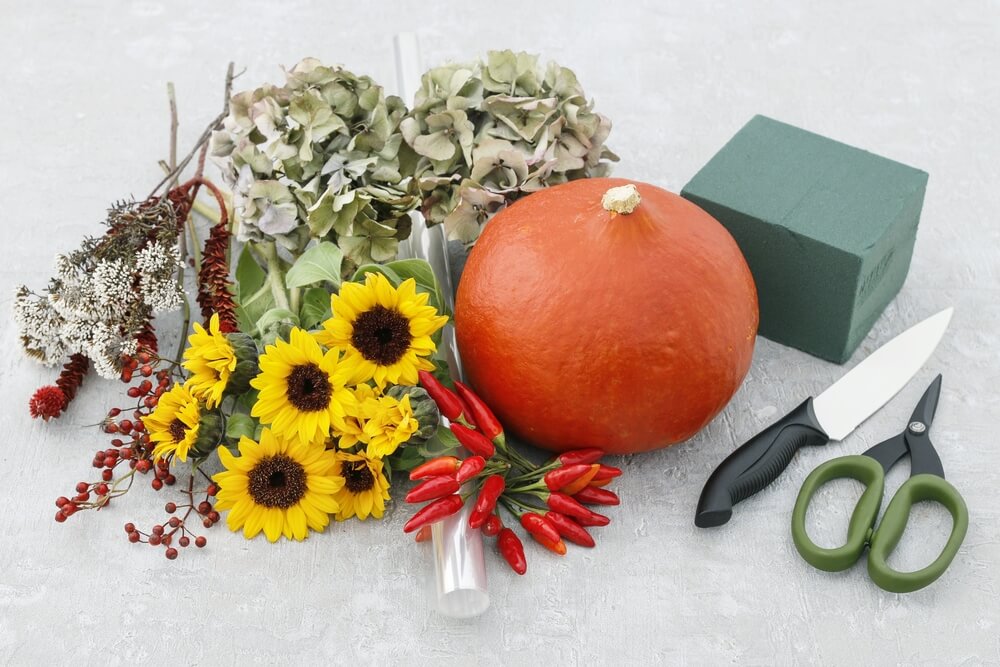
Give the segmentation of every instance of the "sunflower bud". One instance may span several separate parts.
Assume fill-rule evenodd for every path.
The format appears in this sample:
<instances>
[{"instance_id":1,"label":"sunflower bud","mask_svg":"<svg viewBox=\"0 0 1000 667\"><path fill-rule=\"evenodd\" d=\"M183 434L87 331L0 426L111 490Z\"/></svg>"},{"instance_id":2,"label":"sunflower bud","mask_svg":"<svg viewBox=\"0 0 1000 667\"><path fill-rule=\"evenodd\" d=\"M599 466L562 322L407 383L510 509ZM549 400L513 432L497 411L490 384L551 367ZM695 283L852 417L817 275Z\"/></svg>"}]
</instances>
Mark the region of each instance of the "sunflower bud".
<instances>
[{"instance_id":1,"label":"sunflower bud","mask_svg":"<svg viewBox=\"0 0 1000 667\"><path fill-rule=\"evenodd\" d=\"M440 419L440 415L437 405L422 387L396 385L389 388L385 394L400 401L404 396L408 395L413 413L418 422L419 426L406 444L410 445L420 445L427 441L437 430Z\"/></svg>"},{"instance_id":2,"label":"sunflower bud","mask_svg":"<svg viewBox=\"0 0 1000 667\"><path fill-rule=\"evenodd\" d=\"M200 416L197 437L190 450L189 455L196 459L201 459L206 457L214 451L222 440L222 419L218 413L203 411Z\"/></svg>"},{"instance_id":3,"label":"sunflower bud","mask_svg":"<svg viewBox=\"0 0 1000 667\"><path fill-rule=\"evenodd\" d=\"M239 332L225 333L226 339L232 347L237 363L236 367L229 379L226 388L226 394L238 395L248 391L250 380L258 374L258 350L255 342L249 335Z\"/></svg>"}]
</instances>

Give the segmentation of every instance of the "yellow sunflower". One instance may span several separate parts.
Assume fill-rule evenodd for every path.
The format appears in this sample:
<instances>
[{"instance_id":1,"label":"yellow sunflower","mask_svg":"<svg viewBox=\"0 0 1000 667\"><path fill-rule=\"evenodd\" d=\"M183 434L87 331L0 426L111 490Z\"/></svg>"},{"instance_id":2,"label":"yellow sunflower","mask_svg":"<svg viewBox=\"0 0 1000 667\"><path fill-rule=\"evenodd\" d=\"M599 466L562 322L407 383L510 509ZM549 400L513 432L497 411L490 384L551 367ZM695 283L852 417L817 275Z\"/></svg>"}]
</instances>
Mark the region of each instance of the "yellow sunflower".
<instances>
[{"instance_id":1,"label":"yellow sunflower","mask_svg":"<svg viewBox=\"0 0 1000 667\"><path fill-rule=\"evenodd\" d=\"M338 441L339 448L346 449L353 447L360 442L367 444L369 438L365 432L365 404L377 398L377 390L366 384L361 384L353 389L354 402L345 406L345 416L342 422L336 423L333 428L333 435Z\"/></svg>"},{"instance_id":2,"label":"yellow sunflower","mask_svg":"<svg viewBox=\"0 0 1000 667\"><path fill-rule=\"evenodd\" d=\"M331 296L332 317L323 323L323 330L316 333L317 339L329 347L345 349L344 363L356 370L362 381L374 378L377 386L384 387L387 383L413 385L418 383L418 370L432 370L434 366L428 358L437 350L430 336L447 323L447 317L438 315L435 308L427 305L428 293L417 293L415 280L408 279L395 289L381 273L368 273L364 284L346 283L341 287L339 295Z\"/></svg>"},{"instance_id":3,"label":"yellow sunflower","mask_svg":"<svg viewBox=\"0 0 1000 667\"><path fill-rule=\"evenodd\" d=\"M381 519L384 513L385 503L390 497L388 490L390 485L383 472L383 465L380 459L371 458L362 453L336 452L336 456L339 466L337 474L345 480L345 485L333 496L340 507L335 517L339 522L356 516L363 521L370 516Z\"/></svg>"},{"instance_id":4,"label":"yellow sunflower","mask_svg":"<svg viewBox=\"0 0 1000 667\"><path fill-rule=\"evenodd\" d=\"M191 375L188 381L191 393L204 401L209 409L218 406L232 374L236 368L238 361L233 347L220 329L219 314L214 314L211 318L208 331L198 323L193 323L194 332L188 339L188 347L184 352L183 366Z\"/></svg>"},{"instance_id":5,"label":"yellow sunflower","mask_svg":"<svg viewBox=\"0 0 1000 667\"><path fill-rule=\"evenodd\" d=\"M259 396L251 411L251 415L258 418L283 438L300 440L307 444L325 443L333 425L342 428L345 415L345 405L350 405L354 399L352 393L344 385L353 382L354 369L340 361L338 351L334 349L325 352L308 332L295 327L291 332L289 343L279 339L275 345L269 345L259 360L260 373L249 384L259 390Z\"/></svg>"},{"instance_id":6,"label":"yellow sunflower","mask_svg":"<svg viewBox=\"0 0 1000 667\"><path fill-rule=\"evenodd\" d=\"M367 400L364 404L363 409L366 419L364 425L365 441L367 445L366 452L369 457L380 458L391 455L402 444L408 441L420 426L411 407L409 394L398 400L391 396L383 396Z\"/></svg>"},{"instance_id":7,"label":"yellow sunflower","mask_svg":"<svg viewBox=\"0 0 1000 667\"><path fill-rule=\"evenodd\" d=\"M187 386L178 383L159 397L156 408L142 421L154 446L153 459L162 459L172 454L182 461L186 461L188 453L197 440L201 415L198 401L192 394Z\"/></svg>"},{"instance_id":8,"label":"yellow sunflower","mask_svg":"<svg viewBox=\"0 0 1000 667\"><path fill-rule=\"evenodd\" d=\"M329 516L342 509L334 497L345 484L345 479L337 474L338 462L334 452L281 438L266 428L262 431L259 443L243 436L239 443L240 457L235 457L225 446L218 449L220 461L226 469L211 478L219 485L215 509L228 510L227 525L233 531L242 530L245 537L250 540L262 531L270 542L275 542L282 535L290 539L301 540L306 538L309 530L322 531L330 522Z\"/></svg>"}]
</instances>

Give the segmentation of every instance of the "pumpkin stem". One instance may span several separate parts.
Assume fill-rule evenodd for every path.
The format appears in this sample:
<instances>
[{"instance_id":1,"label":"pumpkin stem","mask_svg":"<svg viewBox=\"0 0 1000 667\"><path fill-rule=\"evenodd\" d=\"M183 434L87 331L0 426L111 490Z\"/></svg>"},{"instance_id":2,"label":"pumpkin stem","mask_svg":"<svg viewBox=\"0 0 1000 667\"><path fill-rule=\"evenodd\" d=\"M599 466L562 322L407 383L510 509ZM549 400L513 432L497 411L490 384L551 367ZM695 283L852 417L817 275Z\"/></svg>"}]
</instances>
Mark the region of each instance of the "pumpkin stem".
<instances>
[{"instance_id":1,"label":"pumpkin stem","mask_svg":"<svg viewBox=\"0 0 1000 667\"><path fill-rule=\"evenodd\" d=\"M602 196L602 206L607 211L626 215L632 213L639 204L641 200L640 195L635 185L631 184L611 188Z\"/></svg>"}]
</instances>

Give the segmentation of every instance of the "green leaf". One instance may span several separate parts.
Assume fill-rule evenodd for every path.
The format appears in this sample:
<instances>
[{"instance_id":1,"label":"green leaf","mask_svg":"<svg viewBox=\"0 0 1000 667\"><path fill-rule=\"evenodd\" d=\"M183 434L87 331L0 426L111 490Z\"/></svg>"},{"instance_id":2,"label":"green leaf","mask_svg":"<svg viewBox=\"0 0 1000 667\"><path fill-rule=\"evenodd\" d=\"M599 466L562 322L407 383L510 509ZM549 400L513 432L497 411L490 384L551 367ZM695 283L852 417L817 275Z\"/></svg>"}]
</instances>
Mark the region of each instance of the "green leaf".
<instances>
[{"instance_id":1,"label":"green leaf","mask_svg":"<svg viewBox=\"0 0 1000 667\"><path fill-rule=\"evenodd\" d=\"M385 266L392 270L400 279L399 283L409 278L413 278L417 285L418 291L428 292L431 296L431 303L440 313L448 314L444 294L430 264L424 260L418 259L406 259L390 262Z\"/></svg>"},{"instance_id":2,"label":"green leaf","mask_svg":"<svg viewBox=\"0 0 1000 667\"><path fill-rule=\"evenodd\" d=\"M257 424L257 422L247 414L232 414L227 421L225 436L229 439L238 442L241 437L253 438Z\"/></svg>"},{"instance_id":3,"label":"green leaf","mask_svg":"<svg viewBox=\"0 0 1000 667\"><path fill-rule=\"evenodd\" d=\"M369 273L380 273L386 277L392 285L397 286L402 282L402 278L392 269L387 265L371 264L364 264L357 269L350 282L364 282L365 276Z\"/></svg>"},{"instance_id":4,"label":"green leaf","mask_svg":"<svg viewBox=\"0 0 1000 667\"><path fill-rule=\"evenodd\" d=\"M241 303L244 298L258 291L263 285L266 279L266 272L257 262L250 251L249 245L245 245L239 256L235 272L235 276L237 287L237 298Z\"/></svg>"},{"instance_id":5,"label":"green leaf","mask_svg":"<svg viewBox=\"0 0 1000 667\"><path fill-rule=\"evenodd\" d=\"M237 397L234 407L234 412L239 412L249 414L257 401L259 392L255 389L251 389Z\"/></svg>"},{"instance_id":6,"label":"green leaf","mask_svg":"<svg viewBox=\"0 0 1000 667\"><path fill-rule=\"evenodd\" d=\"M299 315L300 327L307 329L313 329L320 323L332 316L331 309L331 301L329 292L325 288L315 287L306 290L303 296Z\"/></svg>"},{"instance_id":7,"label":"green leaf","mask_svg":"<svg viewBox=\"0 0 1000 667\"><path fill-rule=\"evenodd\" d=\"M428 459L447 454L460 446L460 443L453 433L447 427L440 426L434 436L428 440L425 444L417 448L419 453L423 458Z\"/></svg>"},{"instance_id":8,"label":"green leaf","mask_svg":"<svg viewBox=\"0 0 1000 667\"><path fill-rule=\"evenodd\" d=\"M404 472L411 470L426 460L420 453L418 447L406 446L402 446L390 459L393 471Z\"/></svg>"},{"instance_id":9,"label":"green leaf","mask_svg":"<svg viewBox=\"0 0 1000 667\"><path fill-rule=\"evenodd\" d=\"M290 288L301 287L323 282L329 282L339 289L341 268L343 260L343 254L336 244L327 241L323 241L309 249L299 257L288 271L285 278L286 286Z\"/></svg>"},{"instance_id":10,"label":"green leaf","mask_svg":"<svg viewBox=\"0 0 1000 667\"><path fill-rule=\"evenodd\" d=\"M299 322L298 316L290 310L285 308L272 308L263 314L256 322L256 327L261 337L266 336L269 331L276 328L280 324L287 323L293 326L298 326Z\"/></svg>"}]
</instances>

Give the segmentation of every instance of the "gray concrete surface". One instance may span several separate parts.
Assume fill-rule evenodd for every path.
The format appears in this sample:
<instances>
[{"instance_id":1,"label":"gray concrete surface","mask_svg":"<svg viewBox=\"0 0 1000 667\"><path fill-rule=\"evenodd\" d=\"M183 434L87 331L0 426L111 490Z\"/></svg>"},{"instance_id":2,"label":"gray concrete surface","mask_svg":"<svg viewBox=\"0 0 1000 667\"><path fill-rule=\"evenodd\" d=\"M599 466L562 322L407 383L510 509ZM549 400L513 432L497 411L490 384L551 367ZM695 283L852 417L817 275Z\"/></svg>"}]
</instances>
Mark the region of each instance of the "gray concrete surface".
<instances>
[{"instance_id":1,"label":"gray concrete surface","mask_svg":"<svg viewBox=\"0 0 1000 667\"><path fill-rule=\"evenodd\" d=\"M0 0L0 406L0 662L16 665L85 664L742 664L997 664L1000 660L1000 515L999 504L1000 242L997 110L1000 106L1000 6L995 2L631 2L384 3L20 2ZM478 620L459 622L435 614L426 594L430 555L400 533L406 512L396 510L384 521L341 525L302 544L270 545L211 530L209 549L168 563L159 550L127 544L121 525L161 521L164 497L142 487L112 510L55 524L52 501L90 473L90 453L102 440L90 425L117 399L118 384L90 379L77 402L59 423L31 422L25 409L29 394L54 374L22 357L8 313L13 283L41 286L52 271L52 256L97 229L106 205L117 197L144 195L156 180L167 137L165 83L177 83L184 144L216 113L226 61L246 67L240 88L279 78L280 68L310 54L393 83L392 34L416 29L426 65L471 57L492 46L528 49L572 67L614 125L609 144L623 157L616 173L677 190L752 114L763 113L925 169L931 176L911 272L903 289L847 367L912 323L950 304L957 309L951 330L919 378L845 442L801 453L778 483L739 508L732 524L707 532L691 524L698 493L709 472L736 444L845 370L761 339L746 383L723 414L689 443L625 461L613 525L598 531L599 548L558 559L529 547L529 574L518 579L490 553L492 608ZM836 576L813 571L794 552L788 528L793 497L806 474L829 456L858 452L899 428L928 381L944 371L945 385L934 433L949 478L967 499L972 519L964 546L947 574L930 588L907 596L884 593L870 582L862 565ZM949 524L943 509L920 506L897 556L899 568L929 563ZM830 546L844 528L853 489L846 483L823 496L841 502L812 518L817 539ZM905 466L890 478L890 492L905 476Z\"/></svg>"}]
</instances>

